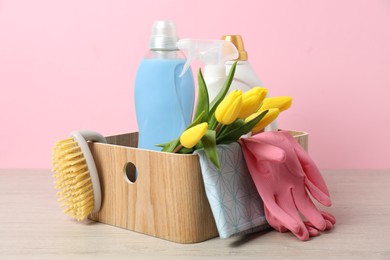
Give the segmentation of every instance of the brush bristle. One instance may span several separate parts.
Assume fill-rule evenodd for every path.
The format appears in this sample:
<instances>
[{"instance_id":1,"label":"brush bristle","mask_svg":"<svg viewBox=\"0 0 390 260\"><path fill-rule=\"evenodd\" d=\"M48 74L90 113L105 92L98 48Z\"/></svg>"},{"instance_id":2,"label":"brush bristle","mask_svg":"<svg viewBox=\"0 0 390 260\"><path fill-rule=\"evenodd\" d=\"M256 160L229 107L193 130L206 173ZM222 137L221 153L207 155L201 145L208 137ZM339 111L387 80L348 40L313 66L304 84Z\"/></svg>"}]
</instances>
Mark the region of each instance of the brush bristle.
<instances>
[{"instance_id":1,"label":"brush bristle","mask_svg":"<svg viewBox=\"0 0 390 260\"><path fill-rule=\"evenodd\" d=\"M56 143L53 152L53 169L55 181L55 186L58 191L57 195L59 195L59 201L64 208L64 212L68 215L80 221L86 218L92 211L94 207L93 187L85 158L81 150L76 141L72 138L67 138L69 139L62 140Z\"/></svg>"}]
</instances>

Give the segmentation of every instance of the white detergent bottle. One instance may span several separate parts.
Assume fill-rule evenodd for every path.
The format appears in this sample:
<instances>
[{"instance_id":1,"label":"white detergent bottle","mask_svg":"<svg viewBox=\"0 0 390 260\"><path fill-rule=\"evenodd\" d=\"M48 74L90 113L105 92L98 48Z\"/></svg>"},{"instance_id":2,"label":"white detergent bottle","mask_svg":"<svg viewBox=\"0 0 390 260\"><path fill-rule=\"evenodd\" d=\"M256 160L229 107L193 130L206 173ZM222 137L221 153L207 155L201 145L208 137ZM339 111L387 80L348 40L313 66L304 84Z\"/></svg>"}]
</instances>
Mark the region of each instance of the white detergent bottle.
<instances>
[{"instance_id":1,"label":"white detergent bottle","mask_svg":"<svg viewBox=\"0 0 390 260\"><path fill-rule=\"evenodd\" d=\"M143 58L139 66L136 77L134 91L136 114L139 132L138 143L138 148L160 151L162 148L155 145L168 142L179 137L180 135L191 122L194 102L194 82L191 69L181 76L178 75L182 72L186 60L182 52L177 49L177 37L175 24L171 21L156 21L153 26L152 36L149 45L150 52Z\"/></svg>"},{"instance_id":2,"label":"white detergent bottle","mask_svg":"<svg viewBox=\"0 0 390 260\"><path fill-rule=\"evenodd\" d=\"M204 71L204 78L208 91L210 104L222 88L227 76L226 73L225 62L231 60L238 58L238 52L235 46L231 42L222 40L185 39L182 39L178 41L178 49L182 50L187 52L187 61L184 66L182 74L186 72L193 60L200 60L205 64Z\"/></svg>"},{"instance_id":3,"label":"white detergent bottle","mask_svg":"<svg viewBox=\"0 0 390 260\"><path fill-rule=\"evenodd\" d=\"M229 72L232 65L236 60L237 62L235 73L233 81L229 90L240 89L244 92L247 91L256 86L264 87L263 84L253 69L251 65L248 61L248 55L245 50L243 41L241 35L224 35L222 39L233 43L237 49L239 54L238 58L234 60L226 61L226 69L225 73L227 74ZM278 125L276 119L272 123L265 128L265 131L274 131L278 130Z\"/></svg>"}]
</instances>

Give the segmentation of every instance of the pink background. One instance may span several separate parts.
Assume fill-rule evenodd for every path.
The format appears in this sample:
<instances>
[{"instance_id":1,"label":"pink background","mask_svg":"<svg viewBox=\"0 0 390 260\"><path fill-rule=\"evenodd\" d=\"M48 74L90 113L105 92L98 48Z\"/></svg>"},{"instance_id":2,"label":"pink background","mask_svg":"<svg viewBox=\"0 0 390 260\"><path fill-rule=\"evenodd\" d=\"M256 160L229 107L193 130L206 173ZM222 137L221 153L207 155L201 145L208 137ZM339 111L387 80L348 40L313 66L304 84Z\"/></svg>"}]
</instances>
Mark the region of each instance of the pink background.
<instances>
[{"instance_id":1,"label":"pink background","mask_svg":"<svg viewBox=\"0 0 390 260\"><path fill-rule=\"evenodd\" d=\"M107 135L137 131L133 101L133 84L138 64L146 50L153 20L170 18L176 22L180 37L219 39L222 34L239 34L243 36L250 61L272 95L291 95L294 99L293 107L280 116L279 123L282 128L305 130L310 133L310 153L321 169L352 168L390 168L390 115L388 106L390 93L390 1L382 0L312 1L308 0L290 1L203 1L166 0L162 1L58 1L48 0L22 1L0 0L0 168L51 168L51 150L56 140L66 138L69 132L79 129L92 129Z\"/></svg>"}]
</instances>

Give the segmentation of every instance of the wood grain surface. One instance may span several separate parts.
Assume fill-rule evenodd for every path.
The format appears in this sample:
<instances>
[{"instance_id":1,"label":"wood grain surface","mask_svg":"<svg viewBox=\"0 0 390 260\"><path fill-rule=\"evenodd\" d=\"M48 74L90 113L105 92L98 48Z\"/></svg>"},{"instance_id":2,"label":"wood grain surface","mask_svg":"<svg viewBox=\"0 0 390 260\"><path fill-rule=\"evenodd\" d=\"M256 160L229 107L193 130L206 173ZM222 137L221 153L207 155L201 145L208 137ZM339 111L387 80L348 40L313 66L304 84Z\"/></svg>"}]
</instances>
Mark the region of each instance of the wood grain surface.
<instances>
[{"instance_id":1,"label":"wood grain surface","mask_svg":"<svg viewBox=\"0 0 390 260\"><path fill-rule=\"evenodd\" d=\"M94 144L92 149L99 173L103 197L101 210L97 213L92 215L90 219L146 234L182 243L191 243L205 240L218 235L205 193L197 157L190 155L178 155L142 150L126 147ZM129 161L136 166L138 177L134 183L129 183L126 179L124 168Z\"/></svg>"},{"instance_id":2,"label":"wood grain surface","mask_svg":"<svg viewBox=\"0 0 390 260\"><path fill-rule=\"evenodd\" d=\"M63 213L57 201L51 170L18 170L0 169L0 259L147 259L318 259L390 259L390 170L350 170L322 171L330 190L333 206L327 210L336 216L338 221L334 229L306 242L301 242L290 233L279 233L275 231L268 231L241 237L234 237L224 240L217 238L194 244L180 244L88 220L80 223L70 219Z\"/></svg>"}]
</instances>

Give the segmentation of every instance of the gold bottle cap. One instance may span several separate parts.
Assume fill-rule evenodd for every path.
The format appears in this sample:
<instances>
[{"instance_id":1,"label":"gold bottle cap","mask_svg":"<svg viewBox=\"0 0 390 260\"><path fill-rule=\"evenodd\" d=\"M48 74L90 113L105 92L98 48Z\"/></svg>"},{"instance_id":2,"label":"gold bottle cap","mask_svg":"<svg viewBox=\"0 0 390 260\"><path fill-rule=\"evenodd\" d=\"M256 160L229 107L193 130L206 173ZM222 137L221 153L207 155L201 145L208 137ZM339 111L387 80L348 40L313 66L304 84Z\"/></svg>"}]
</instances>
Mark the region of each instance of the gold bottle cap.
<instances>
[{"instance_id":1,"label":"gold bottle cap","mask_svg":"<svg viewBox=\"0 0 390 260\"><path fill-rule=\"evenodd\" d=\"M222 40L224 40L232 42L238 50L239 56L236 60L237 61L244 61L248 60L248 55L246 51L245 50L243 41L241 36L239 35L224 35L222 38Z\"/></svg>"}]
</instances>

